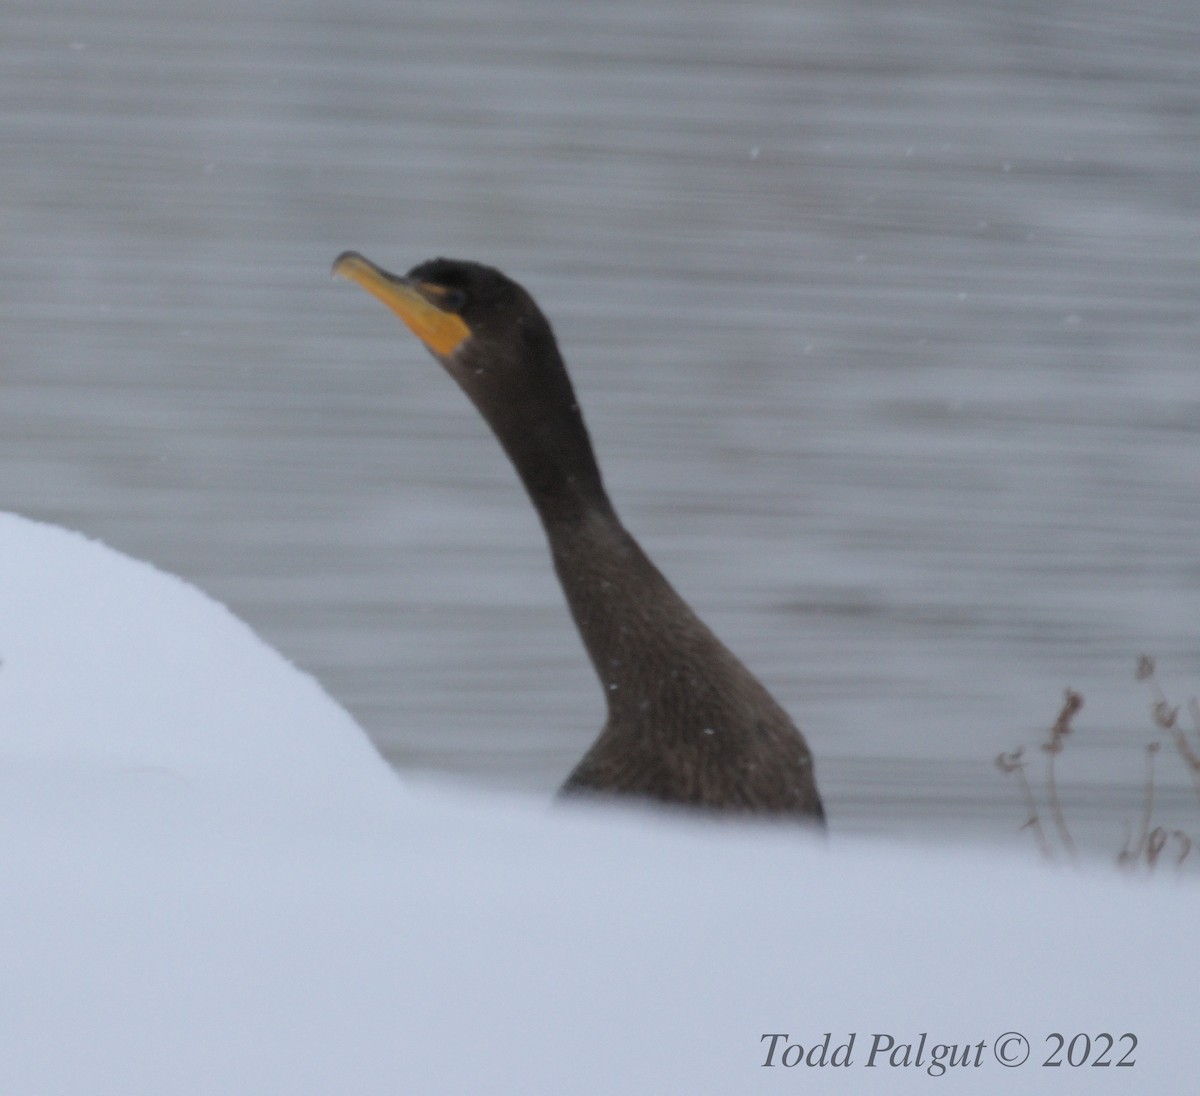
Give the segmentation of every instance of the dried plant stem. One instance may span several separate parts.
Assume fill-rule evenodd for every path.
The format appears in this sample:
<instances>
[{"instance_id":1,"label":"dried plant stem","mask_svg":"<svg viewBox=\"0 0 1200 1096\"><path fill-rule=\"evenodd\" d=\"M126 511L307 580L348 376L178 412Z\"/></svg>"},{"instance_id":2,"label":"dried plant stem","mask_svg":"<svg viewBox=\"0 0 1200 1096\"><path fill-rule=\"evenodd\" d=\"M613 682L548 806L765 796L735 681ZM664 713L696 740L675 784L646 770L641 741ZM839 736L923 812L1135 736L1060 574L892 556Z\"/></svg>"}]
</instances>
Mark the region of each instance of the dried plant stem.
<instances>
[{"instance_id":1,"label":"dried plant stem","mask_svg":"<svg viewBox=\"0 0 1200 1096\"><path fill-rule=\"evenodd\" d=\"M1077 858L1077 847L1067 824L1057 783L1056 757L1064 751L1066 741L1073 731L1072 720L1085 703L1081 694L1067 688L1060 711L1039 748L1047 755L1044 792L1040 798L1053 822L1053 839L1039 812L1039 797L1035 795L1026 771L1023 747L998 755L994 761L1002 774L1016 775L1028 816L1021 829L1031 831L1044 858L1053 861L1064 855L1068 860ZM1180 871L1195 847L1200 847L1200 838L1179 829L1155 824L1155 756L1164 744L1159 738L1146 745L1146 767L1141 818L1128 822L1126 839L1116 863L1129 871L1144 863L1148 871L1153 873L1164 856L1173 860L1175 869ZM1194 731L1188 731L1179 725L1180 708L1172 706L1157 679L1154 658L1142 655L1137 664L1136 677L1152 690L1151 716L1155 726L1169 738L1187 768L1197 795L1200 799L1200 700L1193 698L1187 705Z\"/></svg>"},{"instance_id":2,"label":"dried plant stem","mask_svg":"<svg viewBox=\"0 0 1200 1096\"><path fill-rule=\"evenodd\" d=\"M1054 853L1041 822L1037 804L1025 770L1025 763L1023 759L1024 748L1020 747L1011 753L1002 753L996 757L996 765L1004 774L1016 774L1028 814L1027 821L1019 828L1031 830L1042 854L1047 860L1055 859Z\"/></svg>"},{"instance_id":3,"label":"dried plant stem","mask_svg":"<svg viewBox=\"0 0 1200 1096\"><path fill-rule=\"evenodd\" d=\"M1077 850L1066 823L1058 793L1055 770L1055 757L1063 751L1063 743L1072 731L1071 721L1083 705L1083 696L1071 688L1064 691L1063 704L1042 748L1048 756L1046 785L1047 791L1047 803L1064 849L1069 856L1074 858Z\"/></svg>"},{"instance_id":4,"label":"dried plant stem","mask_svg":"<svg viewBox=\"0 0 1200 1096\"><path fill-rule=\"evenodd\" d=\"M1200 798L1200 760L1192 750L1181 728L1175 727L1170 732L1177 750L1183 758L1190 775L1198 798Z\"/></svg>"},{"instance_id":5,"label":"dried plant stem","mask_svg":"<svg viewBox=\"0 0 1200 1096\"><path fill-rule=\"evenodd\" d=\"M1140 833L1134 843L1132 831L1124 849L1117 858L1118 864L1125 867L1132 867L1145 855L1148 863L1152 868L1158 852L1151 854L1152 821L1154 805L1154 758L1159 748L1159 743L1153 742L1146 746L1146 775Z\"/></svg>"},{"instance_id":6,"label":"dried plant stem","mask_svg":"<svg viewBox=\"0 0 1200 1096\"><path fill-rule=\"evenodd\" d=\"M1179 709L1170 705L1169 701L1156 676L1156 663L1152 657L1144 655L1139 658L1135 677L1147 682L1154 696L1151 712L1155 725L1170 736L1189 773L1198 798L1200 798L1200 756L1193 748L1179 722ZM1193 697L1188 703L1188 708L1198 739L1200 739L1200 703Z\"/></svg>"},{"instance_id":7,"label":"dried plant stem","mask_svg":"<svg viewBox=\"0 0 1200 1096\"><path fill-rule=\"evenodd\" d=\"M1186 764L1194 786L1198 799L1200 799L1200 757L1192 748L1182 730L1177 728L1175 739L1176 746ZM1200 739L1200 704L1195 697L1188 701L1188 708L1198 739Z\"/></svg>"},{"instance_id":8,"label":"dried plant stem","mask_svg":"<svg viewBox=\"0 0 1200 1096\"><path fill-rule=\"evenodd\" d=\"M1055 775L1055 762L1056 752L1051 750L1048 754L1046 783L1047 791L1047 803L1059 837L1064 849L1072 859L1076 856L1077 850L1066 823L1058 793Z\"/></svg>"}]
</instances>

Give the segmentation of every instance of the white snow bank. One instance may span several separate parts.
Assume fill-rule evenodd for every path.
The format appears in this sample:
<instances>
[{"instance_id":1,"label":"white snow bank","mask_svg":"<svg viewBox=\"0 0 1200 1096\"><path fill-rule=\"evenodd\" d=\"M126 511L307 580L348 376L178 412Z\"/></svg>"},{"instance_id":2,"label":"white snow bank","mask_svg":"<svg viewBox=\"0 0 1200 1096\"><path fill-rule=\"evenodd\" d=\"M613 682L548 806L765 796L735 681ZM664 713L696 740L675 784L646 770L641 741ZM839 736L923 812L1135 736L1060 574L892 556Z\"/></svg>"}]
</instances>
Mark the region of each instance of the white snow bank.
<instances>
[{"instance_id":1,"label":"white snow bank","mask_svg":"<svg viewBox=\"0 0 1200 1096\"><path fill-rule=\"evenodd\" d=\"M180 580L72 532L0 513L0 721L5 772L29 776L50 770L57 781L68 769L122 798L168 789L163 795L234 796L268 805L298 797L342 803L351 795L392 793L396 783L362 731L315 683L270 649L225 608Z\"/></svg>"},{"instance_id":2,"label":"white snow bank","mask_svg":"<svg viewBox=\"0 0 1200 1096\"><path fill-rule=\"evenodd\" d=\"M219 606L179 581L70 533L3 516L0 532L0 1093L75 1096L198 1094L732 1094L758 1092L1192 1092L1196 887L1136 884L1099 870L1071 875L971 851L919 851L613 810L567 810L420 785L403 792L346 713ZM1114 1064L1137 1038L1133 1067L1040 1065L1055 1047L1050 1033L1090 1035L1093 1061L1112 1032ZM763 1066L772 1033L779 1063L788 1044L817 1045L829 1031L831 1050L854 1036L850 1066ZM1030 1039L1030 1061L1015 1069L997 1064L997 1043L1010 1031ZM972 1064L932 1075L934 1045L956 1043Z\"/></svg>"}]
</instances>

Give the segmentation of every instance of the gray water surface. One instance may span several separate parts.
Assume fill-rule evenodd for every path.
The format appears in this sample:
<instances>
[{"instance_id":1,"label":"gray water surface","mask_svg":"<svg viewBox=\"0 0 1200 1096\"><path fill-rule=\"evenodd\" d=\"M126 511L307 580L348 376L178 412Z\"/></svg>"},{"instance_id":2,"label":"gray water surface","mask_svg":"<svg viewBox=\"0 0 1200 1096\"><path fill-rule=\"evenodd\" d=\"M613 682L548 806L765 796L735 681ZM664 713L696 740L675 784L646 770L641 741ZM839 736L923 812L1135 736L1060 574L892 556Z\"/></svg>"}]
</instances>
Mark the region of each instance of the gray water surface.
<instances>
[{"instance_id":1,"label":"gray water surface","mask_svg":"<svg viewBox=\"0 0 1200 1096\"><path fill-rule=\"evenodd\" d=\"M77 528L186 577L225 602L348 707L396 765L547 796L593 738L603 703L550 571L539 525L495 443L461 394L389 313L327 272L334 255L351 246L398 270L438 253L492 262L527 284L556 324L614 497L631 530L719 634L763 677L807 731L835 831L1027 842L1017 788L991 768L994 754L1042 735L1069 684L1088 698L1060 768L1070 814L1095 849L1114 852L1141 801L1149 692L1131 676L1137 655L1152 652L1178 701L1200 688L1200 374L1200 7L1190 2L660 0L576 6L548 0L404 4L368 0L193 2L42 0L5 6L0 37L0 506ZM1162 820L1200 829L1188 778L1160 755Z\"/></svg>"}]
</instances>

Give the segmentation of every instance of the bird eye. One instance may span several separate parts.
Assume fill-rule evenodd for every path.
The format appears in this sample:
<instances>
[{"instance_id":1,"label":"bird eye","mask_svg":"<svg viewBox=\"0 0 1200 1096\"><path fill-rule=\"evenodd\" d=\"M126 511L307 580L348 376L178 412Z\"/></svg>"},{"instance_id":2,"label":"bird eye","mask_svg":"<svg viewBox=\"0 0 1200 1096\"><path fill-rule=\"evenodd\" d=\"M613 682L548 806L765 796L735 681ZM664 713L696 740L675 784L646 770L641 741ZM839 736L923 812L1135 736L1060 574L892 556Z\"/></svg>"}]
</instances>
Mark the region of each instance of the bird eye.
<instances>
[{"instance_id":1,"label":"bird eye","mask_svg":"<svg viewBox=\"0 0 1200 1096\"><path fill-rule=\"evenodd\" d=\"M458 312L466 304L466 296L465 292L459 289L447 287L443 292L440 303L445 310Z\"/></svg>"}]
</instances>

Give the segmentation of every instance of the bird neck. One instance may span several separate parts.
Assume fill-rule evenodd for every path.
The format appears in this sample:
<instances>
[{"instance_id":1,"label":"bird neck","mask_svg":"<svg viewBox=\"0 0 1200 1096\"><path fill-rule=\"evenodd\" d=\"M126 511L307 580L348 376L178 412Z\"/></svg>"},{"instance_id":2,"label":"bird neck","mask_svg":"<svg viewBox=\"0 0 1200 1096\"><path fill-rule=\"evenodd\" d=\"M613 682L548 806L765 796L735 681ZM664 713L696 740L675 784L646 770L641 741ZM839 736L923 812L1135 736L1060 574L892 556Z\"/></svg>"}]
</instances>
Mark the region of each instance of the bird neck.
<instances>
[{"instance_id":1,"label":"bird neck","mask_svg":"<svg viewBox=\"0 0 1200 1096\"><path fill-rule=\"evenodd\" d=\"M623 526L611 506L589 509L566 520L543 517L556 571L578 629L605 693L610 719L619 714L632 719L655 703L663 689L678 689L706 657L724 662L724 649L683 600Z\"/></svg>"},{"instance_id":2,"label":"bird neck","mask_svg":"<svg viewBox=\"0 0 1200 1096\"><path fill-rule=\"evenodd\" d=\"M513 465L545 525L549 527L581 520L586 513L606 513L614 517L584 419L566 372L559 364L543 385L516 398L501 398L467 389Z\"/></svg>"}]
</instances>

